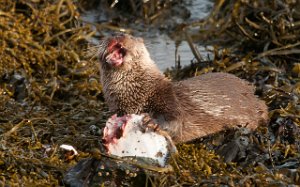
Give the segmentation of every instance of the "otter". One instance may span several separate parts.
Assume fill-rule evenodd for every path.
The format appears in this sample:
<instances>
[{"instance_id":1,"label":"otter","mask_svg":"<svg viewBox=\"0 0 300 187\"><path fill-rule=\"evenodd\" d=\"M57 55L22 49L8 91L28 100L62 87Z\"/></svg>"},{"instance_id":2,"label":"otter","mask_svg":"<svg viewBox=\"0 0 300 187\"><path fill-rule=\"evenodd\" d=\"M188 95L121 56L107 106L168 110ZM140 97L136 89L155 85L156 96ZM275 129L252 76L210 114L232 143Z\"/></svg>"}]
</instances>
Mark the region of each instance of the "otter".
<instances>
[{"instance_id":1,"label":"otter","mask_svg":"<svg viewBox=\"0 0 300 187\"><path fill-rule=\"evenodd\" d=\"M254 94L255 88L248 82L228 73L209 73L177 82L172 81L164 76L151 58L142 38L135 37L125 34L106 38L101 40L98 51L100 64L101 83L103 88L104 98L108 106L110 111L119 115L148 113L163 130L167 131L176 143L190 141L222 130L225 128L232 128L238 126L246 126L251 129L255 129L258 125L267 123L268 119L268 112L267 107L264 102L258 99Z\"/></svg>"}]
</instances>

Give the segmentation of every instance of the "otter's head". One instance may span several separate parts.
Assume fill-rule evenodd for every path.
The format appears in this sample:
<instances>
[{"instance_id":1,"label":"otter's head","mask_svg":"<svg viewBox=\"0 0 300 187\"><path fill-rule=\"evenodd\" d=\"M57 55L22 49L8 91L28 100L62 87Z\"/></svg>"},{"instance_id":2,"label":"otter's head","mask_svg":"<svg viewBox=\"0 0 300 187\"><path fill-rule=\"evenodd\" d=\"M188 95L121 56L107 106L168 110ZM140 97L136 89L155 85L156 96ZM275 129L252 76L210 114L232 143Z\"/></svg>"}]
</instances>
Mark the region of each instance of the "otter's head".
<instances>
[{"instance_id":1,"label":"otter's head","mask_svg":"<svg viewBox=\"0 0 300 187\"><path fill-rule=\"evenodd\" d=\"M112 68L116 69L120 68L124 70L125 69L130 69L133 67L138 68L144 65L140 64L149 58L150 60L149 54L145 46L142 38L137 38L130 35L119 35L117 36L111 37L101 40L100 46L99 57L102 67L106 69L108 68Z\"/></svg>"}]
</instances>

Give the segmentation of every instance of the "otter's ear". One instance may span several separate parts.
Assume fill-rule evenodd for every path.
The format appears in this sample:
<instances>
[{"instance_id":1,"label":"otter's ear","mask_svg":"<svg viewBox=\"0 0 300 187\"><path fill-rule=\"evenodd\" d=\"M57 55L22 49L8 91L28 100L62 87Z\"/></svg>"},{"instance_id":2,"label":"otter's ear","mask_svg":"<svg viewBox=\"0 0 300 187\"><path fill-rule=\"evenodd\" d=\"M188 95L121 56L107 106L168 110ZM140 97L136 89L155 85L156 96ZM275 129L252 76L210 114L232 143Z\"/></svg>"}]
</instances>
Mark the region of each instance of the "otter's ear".
<instances>
[{"instance_id":1,"label":"otter's ear","mask_svg":"<svg viewBox=\"0 0 300 187\"><path fill-rule=\"evenodd\" d=\"M144 43L144 42L143 38L139 37L136 39L140 42Z\"/></svg>"}]
</instances>

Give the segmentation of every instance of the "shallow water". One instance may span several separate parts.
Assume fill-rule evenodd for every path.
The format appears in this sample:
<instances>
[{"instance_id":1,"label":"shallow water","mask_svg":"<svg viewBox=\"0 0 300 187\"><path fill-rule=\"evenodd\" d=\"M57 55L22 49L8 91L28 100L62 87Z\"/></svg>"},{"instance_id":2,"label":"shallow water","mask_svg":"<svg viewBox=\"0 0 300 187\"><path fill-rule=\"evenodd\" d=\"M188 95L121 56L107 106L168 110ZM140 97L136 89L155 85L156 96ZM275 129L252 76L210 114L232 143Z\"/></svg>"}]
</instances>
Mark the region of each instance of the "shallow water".
<instances>
[{"instance_id":1,"label":"shallow water","mask_svg":"<svg viewBox=\"0 0 300 187\"><path fill-rule=\"evenodd\" d=\"M182 66L190 64L194 57L188 44L186 41L177 42L173 40L165 33L159 32L158 30L148 29L144 29L144 31L135 31L135 34L144 38L145 42L153 60L154 60L162 71L166 70L168 68L175 66L176 57L175 56L176 47L177 49L177 54L180 59L180 63ZM186 0L184 6L190 11L191 15L188 19L182 21L193 21L205 18L209 13L213 6L213 2L209 0ZM95 22L102 21L107 19L99 7L98 9L87 12L81 16L83 20L90 22ZM205 50L204 46L196 45L201 55L205 57L210 54ZM98 43L98 40L94 38L91 42L94 43Z\"/></svg>"},{"instance_id":2,"label":"shallow water","mask_svg":"<svg viewBox=\"0 0 300 187\"><path fill-rule=\"evenodd\" d=\"M164 34L161 35L158 35L154 37L150 37L148 36L145 38L146 42L148 41L147 47L153 60L155 61L159 68L163 71L167 69L168 68L173 67L175 66L176 56L176 49L177 47L177 55L179 56L180 60L180 66L189 65L194 58L194 56L187 42L186 41L182 41L176 46L176 42L173 40L168 36ZM196 46L201 55L204 56L210 55L206 50L205 46L198 45Z\"/></svg>"}]
</instances>

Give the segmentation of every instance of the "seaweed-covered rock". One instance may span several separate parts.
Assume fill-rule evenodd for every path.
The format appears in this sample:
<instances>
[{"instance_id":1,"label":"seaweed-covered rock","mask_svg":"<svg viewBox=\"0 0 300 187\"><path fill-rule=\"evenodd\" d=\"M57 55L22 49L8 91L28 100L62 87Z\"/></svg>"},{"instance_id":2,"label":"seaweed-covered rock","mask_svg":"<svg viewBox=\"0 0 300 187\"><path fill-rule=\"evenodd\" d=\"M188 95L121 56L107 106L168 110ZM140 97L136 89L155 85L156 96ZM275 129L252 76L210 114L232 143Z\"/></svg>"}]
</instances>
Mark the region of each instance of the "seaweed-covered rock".
<instances>
[{"instance_id":1,"label":"seaweed-covered rock","mask_svg":"<svg viewBox=\"0 0 300 187\"><path fill-rule=\"evenodd\" d=\"M144 164L144 165L135 158L134 157L121 159L116 157L106 157L104 156L99 159L95 158L88 158L80 160L77 165L71 168L65 175L64 180L67 185L72 187L87 186L97 186L101 185L110 186L145 186L148 181L150 176L157 176L163 173L173 172L171 167L165 168L155 167L150 165Z\"/></svg>"}]
</instances>

